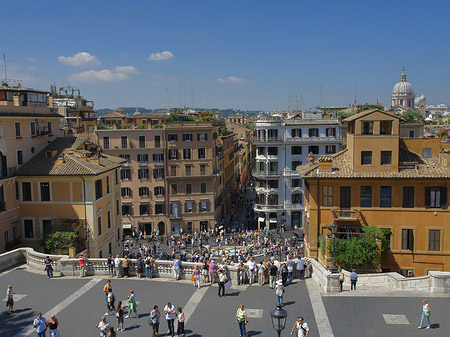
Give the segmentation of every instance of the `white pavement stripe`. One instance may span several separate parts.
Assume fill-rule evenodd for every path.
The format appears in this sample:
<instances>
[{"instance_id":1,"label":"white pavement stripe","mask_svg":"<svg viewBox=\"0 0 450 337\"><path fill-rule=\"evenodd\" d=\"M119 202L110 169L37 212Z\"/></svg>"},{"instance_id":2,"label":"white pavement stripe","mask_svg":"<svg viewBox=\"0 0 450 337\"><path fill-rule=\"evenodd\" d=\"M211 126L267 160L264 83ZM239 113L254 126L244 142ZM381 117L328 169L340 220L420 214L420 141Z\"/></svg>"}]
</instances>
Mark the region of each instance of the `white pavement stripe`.
<instances>
[{"instance_id":1,"label":"white pavement stripe","mask_svg":"<svg viewBox=\"0 0 450 337\"><path fill-rule=\"evenodd\" d=\"M312 280L308 279L306 283L311 303L315 317L316 323L320 337L334 337L334 335L325 309L319 289L317 285Z\"/></svg>"},{"instance_id":2,"label":"white pavement stripe","mask_svg":"<svg viewBox=\"0 0 450 337\"><path fill-rule=\"evenodd\" d=\"M91 280L79 289L65 299L47 312L43 316L48 320L52 314L56 315L75 301L92 288L97 284L103 280L100 278L98 279L93 279ZM31 326L31 328L26 328L19 332L13 337L18 337L29 336L36 330Z\"/></svg>"},{"instance_id":3,"label":"white pavement stripe","mask_svg":"<svg viewBox=\"0 0 450 337\"><path fill-rule=\"evenodd\" d=\"M193 313L208 289L208 288L209 287L205 286L201 288L196 290L188 301L183 309L185 316L185 320L186 324L187 322Z\"/></svg>"}]
</instances>

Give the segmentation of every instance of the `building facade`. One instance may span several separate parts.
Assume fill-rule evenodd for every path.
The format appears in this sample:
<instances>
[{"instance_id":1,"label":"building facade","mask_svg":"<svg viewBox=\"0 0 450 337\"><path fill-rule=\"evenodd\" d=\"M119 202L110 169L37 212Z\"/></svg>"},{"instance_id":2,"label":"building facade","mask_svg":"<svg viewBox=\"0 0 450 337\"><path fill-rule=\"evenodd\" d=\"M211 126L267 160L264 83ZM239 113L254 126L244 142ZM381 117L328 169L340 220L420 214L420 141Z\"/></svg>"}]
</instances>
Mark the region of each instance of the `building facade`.
<instances>
[{"instance_id":1,"label":"building facade","mask_svg":"<svg viewBox=\"0 0 450 337\"><path fill-rule=\"evenodd\" d=\"M396 83L392 91L391 98L391 108L395 109L397 105L400 109L407 110L414 110L414 105L415 97L412 85L406 80L406 75L403 68L400 78L400 81Z\"/></svg>"}]
</instances>

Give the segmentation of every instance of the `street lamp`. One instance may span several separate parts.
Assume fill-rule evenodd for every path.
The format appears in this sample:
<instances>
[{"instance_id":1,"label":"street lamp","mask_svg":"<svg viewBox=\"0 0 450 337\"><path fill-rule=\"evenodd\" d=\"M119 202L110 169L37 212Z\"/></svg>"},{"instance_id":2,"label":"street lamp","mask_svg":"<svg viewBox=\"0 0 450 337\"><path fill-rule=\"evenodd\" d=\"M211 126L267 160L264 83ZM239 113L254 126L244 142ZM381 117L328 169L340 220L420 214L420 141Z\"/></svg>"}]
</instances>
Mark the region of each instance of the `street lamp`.
<instances>
[{"instance_id":1,"label":"street lamp","mask_svg":"<svg viewBox=\"0 0 450 337\"><path fill-rule=\"evenodd\" d=\"M332 229L333 235L333 251L332 262L331 273L338 273L338 269L336 263L335 245L336 233L338 227L336 223L332 222L334 223L329 227Z\"/></svg>"},{"instance_id":2,"label":"street lamp","mask_svg":"<svg viewBox=\"0 0 450 337\"><path fill-rule=\"evenodd\" d=\"M273 327L277 332L279 337L281 336L281 331L285 329L286 325L286 321L288 313L286 310L282 309L281 305L277 305L277 309L270 311L271 318Z\"/></svg>"},{"instance_id":3,"label":"street lamp","mask_svg":"<svg viewBox=\"0 0 450 337\"><path fill-rule=\"evenodd\" d=\"M86 228L86 232L87 246L87 257L90 258L90 247L89 242L90 230L87 226Z\"/></svg>"}]
</instances>

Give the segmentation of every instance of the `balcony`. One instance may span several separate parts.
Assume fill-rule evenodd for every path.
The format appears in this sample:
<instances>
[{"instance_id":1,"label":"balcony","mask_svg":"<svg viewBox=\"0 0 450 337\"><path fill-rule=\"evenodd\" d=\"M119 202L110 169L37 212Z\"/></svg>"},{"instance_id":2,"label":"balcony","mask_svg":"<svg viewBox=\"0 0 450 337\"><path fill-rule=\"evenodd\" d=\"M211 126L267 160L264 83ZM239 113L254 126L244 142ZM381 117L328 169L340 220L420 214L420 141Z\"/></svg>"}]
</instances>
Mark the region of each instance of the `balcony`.
<instances>
[{"instance_id":1,"label":"balcony","mask_svg":"<svg viewBox=\"0 0 450 337\"><path fill-rule=\"evenodd\" d=\"M138 165L140 167L147 167L148 165L148 163L146 162L139 162Z\"/></svg>"},{"instance_id":2,"label":"balcony","mask_svg":"<svg viewBox=\"0 0 450 337\"><path fill-rule=\"evenodd\" d=\"M176 212L178 213L171 213L169 216L170 219L181 219L182 217L181 212Z\"/></svg>"},{"instance_id":3,"label":"balcony","mask_svg":"<svg viewBox=\"0 0 450 337\"><path fill-rule=\"evenodd\" d=\"M256 204L255 207L255 211L272 212L280 211L284 209L283 205L281 204L272 205Z\"/></svg>"},{"instance_id":4,"label":"balcony","mask_svg":"<svg viewBox=\"0 0 450 337\"><path fill-rule=\"evenodd\" d=\"M304 205L299 203L292 203L288 201L285 201L284 208L287 210L304 210Z\"/></svg>"},{"instance_id":5,"label":"balcony","mask_svg":"<svg viewBox=\"0 0 450 337\"><path fill-rule=\"evenodd\" d=\"M154 162L154 166L157 167L162 167L164 164L165 163L160 161L158 162Z\"/></svg>"},{"instance_id":6,"label":"balcony","mask_svg":"<svg viewBox=\"0 0 450 337\"><path fill-rule=\"evenodd\" d=\"M331 210L333 218L333 220L338 221L359 221L361 213L359 210L351 209L334 209L336 210Z\"/></svg>"},{"instance_id":7,"label":"balcony","mask_svg":"<svg viewBox=\"0 0 450 337\"><path fill-rule=\"evenodd\" d=\"M253 170L252 173L252 175L256 177L257 176L272 176L274 177L279 176L282 174L278 171L267 171L269 170L263 171L257 170Z\"/></svg>"},{"instance_id":8,"label":"balcony","mask_svg":"<svg viewBox=\"0 0 450 337\"><path fill-rule=\"evenodd\" d=\"M253 139L254 143L259 142L279 142L283 141L283 138L281 137L256 137Z\"/></svg>"}]
</instances>

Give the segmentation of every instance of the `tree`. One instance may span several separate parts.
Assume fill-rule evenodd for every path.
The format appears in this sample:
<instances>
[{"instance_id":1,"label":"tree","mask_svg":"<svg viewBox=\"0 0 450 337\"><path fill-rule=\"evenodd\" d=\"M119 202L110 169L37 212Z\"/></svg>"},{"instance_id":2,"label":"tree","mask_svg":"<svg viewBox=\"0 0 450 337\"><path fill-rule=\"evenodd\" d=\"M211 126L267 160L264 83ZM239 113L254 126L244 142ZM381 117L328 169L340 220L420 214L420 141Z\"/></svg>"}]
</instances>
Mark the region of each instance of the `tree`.
<instances>
[{"instance_id":1,"label":"tree","mask_svg":"<svg viewBox=\"0 0 450 337\"><path fill-rule=\"evenodd\" d=\"M419 110L408 110L403 113L402 116L406 122L416 122L423 123L426 121Z\"/></svg>"},{"instance_id":2,"label":"tree","mask_svg":"<svg viewBox=\"0 0 450 337\"><path fill-rule=\"evenodd\" d=\"M44 246L46 250L52 253L57 254L68 254L68 247L80 247L80 242L78 233L74 232L58 231L51 234L46 235Z\"/></svg>"}]
</instances>

